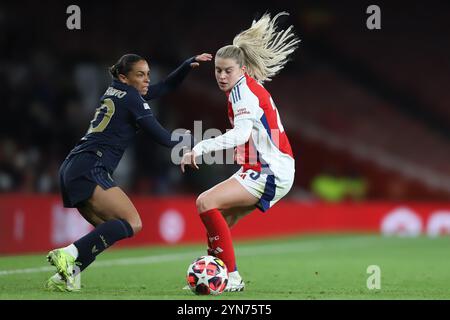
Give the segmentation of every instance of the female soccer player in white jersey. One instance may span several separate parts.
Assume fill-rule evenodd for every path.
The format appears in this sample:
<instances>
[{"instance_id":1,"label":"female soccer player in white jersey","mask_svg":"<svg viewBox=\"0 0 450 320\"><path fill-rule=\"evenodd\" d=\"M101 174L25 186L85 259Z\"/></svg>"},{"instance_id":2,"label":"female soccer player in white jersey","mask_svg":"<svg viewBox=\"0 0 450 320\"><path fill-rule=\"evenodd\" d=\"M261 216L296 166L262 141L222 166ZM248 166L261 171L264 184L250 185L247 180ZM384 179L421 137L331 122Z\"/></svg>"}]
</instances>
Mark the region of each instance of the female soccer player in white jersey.
<instances>
[{"instance_id":1,"label":"female soccer player in white jersey","mask_svg":"<svg viewBox=\"0 0 450 320\"><path fill-rule=\"evenodd\" d=\"M237 221L257 208L264 212L286 195L293 185L295 169L295 163L291 147L281 121L278 111L270 94L261 84L281 71L300 41L292 32L292 26L285 30L277 31L277 18L288 13L282 12L271 19L270 14L265 14L257 21L253 21L252 26L235 37L232 45L223 46L215 55L215 75L219 88L226 93L228 106L228 116L233 129L218 137L201 141L191 151L184 154L181 163L183 173L185 165L198 169L195 158L213 151L237 147L237 161L243 166L233 176L201 194L195 202L201 219L207 230L208 242L208 254L217 256L226 263L229 273L229 283L224 291L242 291L245 285L237 270L230 229Z\"/></svg>"}]
</instances>

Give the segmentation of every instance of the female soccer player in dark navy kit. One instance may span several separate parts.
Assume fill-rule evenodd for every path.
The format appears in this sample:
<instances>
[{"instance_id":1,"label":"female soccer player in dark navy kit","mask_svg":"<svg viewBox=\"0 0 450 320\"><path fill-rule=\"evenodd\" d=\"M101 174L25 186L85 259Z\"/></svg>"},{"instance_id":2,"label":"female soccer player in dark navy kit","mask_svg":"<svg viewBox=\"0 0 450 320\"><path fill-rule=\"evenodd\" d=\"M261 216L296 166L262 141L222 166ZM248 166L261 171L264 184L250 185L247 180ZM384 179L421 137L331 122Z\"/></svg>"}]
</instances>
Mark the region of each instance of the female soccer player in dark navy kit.
<instances>
[{"instance_id":1,"label":"female soccer player in dark navy kit","mask_svg":"<svg viewBox=\"0 0 450 320\"><path fill-rule=\"evenodd\" d=\"M172 147L188 139L191 144L191 138L181 137L177 141L173 141L169 132L161 126L155 118L147 101L158 98L174 90L187 75L191 68L198 67L200 62L211 61L212 55L204 53L188 59L162 82L150 86L150 71L146 60L135 54L127 54L121 57L115 65L109 69L113 79L112 83L100 100L100 104L86 134L69 154L60 168L60 187L65 207L76 207L82 216L96 228L69 246L50 251L47 257L48 261L57 268L57 273L46 282L46 289L57 291L75 291L80 289L80 273L95 260L96 256L119 240L133 236L142 229L142 223L138 212L126 194L115 184L112 175L128 145L132 142L138 129L143 129L154 140L163 146Z\"/></svg>"}]
</instances>

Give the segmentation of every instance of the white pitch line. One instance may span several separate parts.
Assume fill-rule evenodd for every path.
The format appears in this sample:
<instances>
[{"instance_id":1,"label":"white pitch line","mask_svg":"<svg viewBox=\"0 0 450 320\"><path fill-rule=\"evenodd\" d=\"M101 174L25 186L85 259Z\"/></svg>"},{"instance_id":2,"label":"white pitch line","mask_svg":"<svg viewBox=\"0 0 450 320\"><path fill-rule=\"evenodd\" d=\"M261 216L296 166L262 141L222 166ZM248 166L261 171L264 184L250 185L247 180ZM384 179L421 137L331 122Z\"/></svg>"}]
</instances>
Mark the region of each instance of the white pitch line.
<instances>
[{"instance_id":1,"label":"white pitch line","mask_svg":"<svg viewBox=\"0 0 450 320\"><path fill-rule=\"evenodd\" d=\"M36 268L17 269L9 270L0 270L0 276L7 275L16 274L35 273L42 272L46 272L51 271L56 269L53 267L38 267Z\"/></svg>"},{"instance_id":2,"label":"white pitch line","mask_svg":"<svg viewBox=\"0 0 450 320\"><path fill-rule=\"evenodd\" d=\"M287 243L263 245L253 246L249 245L236 247L237 255L244 256L250 256L263 254L267 255L274 254L301 252L307 252L316 250L324 246L323 240L315 240L310 240L298 243ZM113 259L102 261L98 261L89 268L103 267L151 264L172 261L178 261L202 255L205 252L199 251L185 252L172 254L138 257ZM364 246L367 245L367 241L378 239L371 236L357 236L355 237L333 239L329 245L332 246L337 244L354 247ZM46 272L55 271L54 267L50 266L45 267L5 270L0 270L0 276L4 276L16 274L24 274Z\"/></svg>"}]
</instances>

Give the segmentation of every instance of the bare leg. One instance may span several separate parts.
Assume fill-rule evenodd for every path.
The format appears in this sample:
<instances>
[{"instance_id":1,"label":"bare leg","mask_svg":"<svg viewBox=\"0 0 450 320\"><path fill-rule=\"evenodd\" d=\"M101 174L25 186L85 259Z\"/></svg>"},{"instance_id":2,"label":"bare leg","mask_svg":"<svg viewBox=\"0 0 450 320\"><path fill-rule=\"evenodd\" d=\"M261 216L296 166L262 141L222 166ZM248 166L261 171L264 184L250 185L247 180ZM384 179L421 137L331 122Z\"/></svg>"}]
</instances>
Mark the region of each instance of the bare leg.
<instances>
[{"instance_id":1,"label":"bare leg","mask_svg":"<svg viewBox=\"0 0 450 320\"><path fill-rule=\"evenodd\" d=\"M134 235L142 229L142 223L138 213L134 206L127 196L119 187L113 187L104 191L100 186L96 186L93 194L89 200L88 200L79 207L80 212L86 220L96 227L95 229L73 243L72 247L77 249L78 254L75 255L81 271L91 264L95 260L96 256L118 241Z\"/></svg>"},{"instance_id":2,"label":"bare leg","mask_svg":"<svg viewBox=\"0 0 450 320\"><path fill-rule=\"evenodd\" d=\"M259 199L248 192L237 180L233 178L224 181L204 192L198 197L196 203L198 211L201 213L215 208L221 210L225 210L240 207L254 207Z\"/></svg>"},{"instance_id":3,"label":"bare leg","mask_svg":"<svg viewBox=\"0 0 450 320\"><path fill-rule=\"evenodd\" d=\"M106 222L105 221L97 216L96 212L94 211L88 201L87 201L77 208L79 212L84 218L88 222L95 227L102 223Z\"/></svg>"},{"instance_id":4,"label":"bare leg","mask_svg":"<svg viewBox=\"0 0 450 320\"><path fill-rule=\"evenodd\" d=\"M243 207L238 207L227 209L221 210L222 214L227 222L228 225L230 229L236 225L238 221L255 210L256 209L254 205L253 206Z\"/></svg>"},{"instance_id":5,"label":"bare leg","mask_svg":"<svg viewBox=\"0 0 450 320\"><path fill-rule=\"evenodd\" d=\"M95 226L112 219L122 219L127 221L131 226L135 234L142 229L142 223L139 214L133 204L128 197L119 187L115 187L105 190L98 186L94 190L92 197L88 200L78 209L85 219L90 223Z\"/></svg>"}]
</instances>

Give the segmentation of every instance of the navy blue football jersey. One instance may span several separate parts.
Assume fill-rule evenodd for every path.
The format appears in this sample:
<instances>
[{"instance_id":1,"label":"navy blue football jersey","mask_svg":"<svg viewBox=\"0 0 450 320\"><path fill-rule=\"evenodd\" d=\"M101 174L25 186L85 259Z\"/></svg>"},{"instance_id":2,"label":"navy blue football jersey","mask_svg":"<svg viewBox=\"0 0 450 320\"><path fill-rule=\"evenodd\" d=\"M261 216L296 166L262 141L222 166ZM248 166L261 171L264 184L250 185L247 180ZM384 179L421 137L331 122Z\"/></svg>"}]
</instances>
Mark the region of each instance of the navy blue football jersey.
<instances>
[{"instance_id":1,"label":"navy blue football jersey","mask_svg":"<svg viewBox=\"0 0 450 320\"><path fill-rule=\"evenodd\" d=\"M93 152L102 159L103 164L110 172L114 171L122 157L125 150L133 140L138 130L142 127L158 142L169 147L176 145L180 141L172 141L169 134L155 119L148 103L144 98L149 99L157 98L167 93L175 88L187 74L190 68L190 64L194 58L186 60L186 61L164 81L156 85L150 86L147 94L143 98L139 93L137 89L114 79L111 85L100 99L100 105L97 109L86 134L79 142L70 153L69 156L82 152Z\"/></svg>"}]
</instances>

